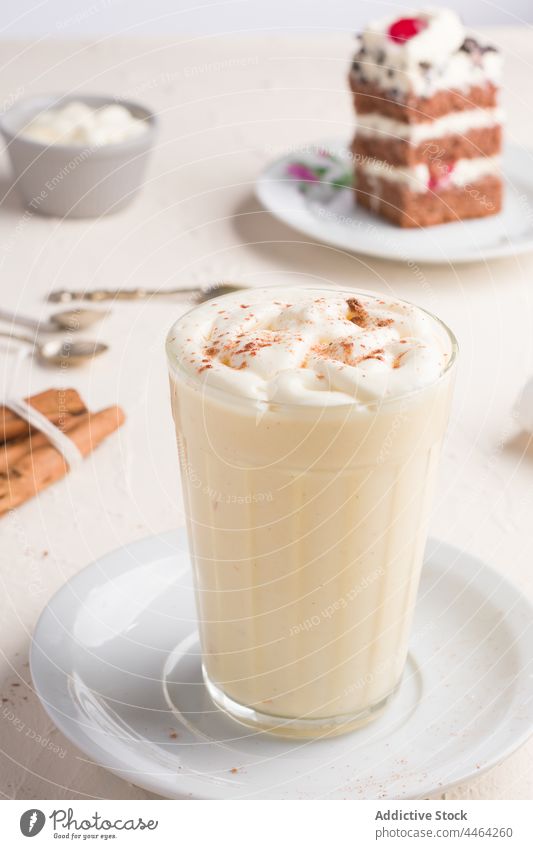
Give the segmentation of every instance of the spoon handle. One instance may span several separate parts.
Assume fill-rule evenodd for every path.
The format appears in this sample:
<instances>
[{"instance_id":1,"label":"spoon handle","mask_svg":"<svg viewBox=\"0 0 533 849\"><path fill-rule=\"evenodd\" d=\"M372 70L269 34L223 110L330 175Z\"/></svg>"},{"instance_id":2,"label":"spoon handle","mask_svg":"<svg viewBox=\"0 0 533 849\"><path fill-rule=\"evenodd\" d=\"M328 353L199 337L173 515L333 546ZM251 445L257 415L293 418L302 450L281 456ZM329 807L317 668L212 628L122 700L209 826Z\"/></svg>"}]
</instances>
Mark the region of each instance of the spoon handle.
<instances>
[{"instance_id":1,"label":"spoon handle","mask_svg":"<svg viewBox=\"0 0 533 849\"><path fill-rule=\"evenodd\" d=\"M48 300L52 302L69 302L75 300L85 300L95 302L110 300L138 300L158 296L167 296L179 294L186 295L199 292L201 287L188 287L184 288L180 287L175 289L160 289L162 290L141 288L133 289L124 289L68 290L55 290L50 293Z\"/></svg>"},{"instance_id":2,"label":"spoon handle","mask_svg":"<svg viewBox=\"0 0 533 849\"><path fill-rule=\"evenodd\" d=\"M34 346L37 344L37 340L33 338L23 335L15 334L3 331L0 331L0 337L24 342Z\"/></svg>"},{"instance_id":3,"label":"spoon handle","mask_svg":"<svg viewBox=\"0 0 533 849\"><path fill-rule=\"evenodd\" d=\"M54 332L58 330L58 328L50 322L40 322L39 320L16 313L11 313L5 310L0 309L0 320L2 321L9 322L34 329L46 332Z\"/></svg>"}]
</instances>

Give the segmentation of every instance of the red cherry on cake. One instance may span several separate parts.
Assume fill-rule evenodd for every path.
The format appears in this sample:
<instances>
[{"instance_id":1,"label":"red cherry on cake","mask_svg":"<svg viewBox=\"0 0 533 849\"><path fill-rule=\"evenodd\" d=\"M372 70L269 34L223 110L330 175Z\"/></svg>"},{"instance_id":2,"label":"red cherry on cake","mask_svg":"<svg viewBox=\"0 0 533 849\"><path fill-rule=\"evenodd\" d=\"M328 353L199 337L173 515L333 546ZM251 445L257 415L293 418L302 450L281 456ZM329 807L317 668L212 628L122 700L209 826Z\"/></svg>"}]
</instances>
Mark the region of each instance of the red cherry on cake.
<instances>
[{"instance_id":1,"label":"red cherry on cake","mask_svg":"<svg viewBox=\"0 0 533 849\"><path fill-rule=\"evenodd\" d=\"M389 28L388 33L389 38L395 42L399 43L403 43L409 40L415 36L421 31L427 27L427 22L419 18L401 18L393 23Z\"/></svg>"}]
</instances>

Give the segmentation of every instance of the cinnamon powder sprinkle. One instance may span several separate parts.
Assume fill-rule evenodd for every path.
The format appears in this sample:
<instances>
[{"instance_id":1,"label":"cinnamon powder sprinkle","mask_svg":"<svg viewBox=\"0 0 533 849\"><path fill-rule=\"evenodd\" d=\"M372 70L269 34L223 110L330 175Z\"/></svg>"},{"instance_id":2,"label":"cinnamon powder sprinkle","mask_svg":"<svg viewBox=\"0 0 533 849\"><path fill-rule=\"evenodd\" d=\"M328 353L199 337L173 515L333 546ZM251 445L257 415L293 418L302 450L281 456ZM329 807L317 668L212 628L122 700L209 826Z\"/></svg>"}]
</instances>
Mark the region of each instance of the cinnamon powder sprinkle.
<instances>
[{"instance_id":1,"label":"cinnamon powder sprinkle","mask_svg":"<svg viewBox=\"0 0 533 849\"><path fill-rule=\"evenodd\" d=\"M357 298L349 298L346 302L350 312L348 318L351 322L356 324L361 327L366 327L369 319L369 315L367 311Z\"/></svg>"},{"instance_id":2,"label":"cinnamon powder sprinkle","mask_svg":"<svg viewBox=\"0 0 533 849\"><path fill-rule=\"evenodd\" d=\"M355 366L364 361L373 359L385 361L384 352L384 348L375 348L366 353L351 360L353 348L354 343L349 340L344 340L340 343L346 358L347 359L338 361L336 356L335 347L335 343L315 346L312 351L320 356L332 360L341 368L345 365Z\"/></svg>"},{"instance_id":3,"label":"cinnamon powder sprinkle","mask_svg":"<svg viewBox=\"0 0 533 849\"><path fill-rule=\"evenodd\" d=\"M352 323L354 323L363 328L374 327L386 327L391 326L395 321L391 318L372 318L368 312L358 299L354 298L349 298L346 302L350 311L348 318Z\"/></svg>"},{"instance_id":4,"label":"cinnamon powder sprinkle","mask_svg":"<svg viewBox=\"0 0 533 849\"><path fill-rule=\"evenodd\" d=\"M234 352L235 355L241 355L248 354L251 356L255 356L260 349L270 347L274 344L279 343L280 340L277 336L272 338L264 339L253 339L247 342L241 347L237 348Z\"/></svg>"}]
</instances>

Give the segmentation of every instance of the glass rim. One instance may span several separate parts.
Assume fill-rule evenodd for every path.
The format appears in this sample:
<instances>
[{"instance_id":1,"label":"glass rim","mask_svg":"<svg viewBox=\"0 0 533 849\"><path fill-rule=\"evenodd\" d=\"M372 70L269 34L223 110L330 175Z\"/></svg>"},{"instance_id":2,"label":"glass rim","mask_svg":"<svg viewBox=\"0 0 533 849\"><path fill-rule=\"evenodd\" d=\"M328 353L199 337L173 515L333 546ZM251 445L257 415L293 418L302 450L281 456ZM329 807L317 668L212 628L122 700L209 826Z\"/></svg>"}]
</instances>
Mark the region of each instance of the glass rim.
<instances>
[{"instance_id":1,"label":"glass rim","mask_svg":"<svg viewBox=\"0 0 533 849\"><path fill-rule=\"evenodd\" d=\"M165 348L169 369L184 378L207 394L212 394L257 408L259 406L274 409L322 410L324 412L353 407L358 410L362 408L371 409L400 401L417 395L441 382L456 363L459 350L459 346L456 336L447 324L432 312L405 299L394 296L392 300L421 311L436 323L445 333L450 343L450 356L445 366L437 378L422 386L396 395L378 398L374 401L367 403L358 402L355 398L351 401L344 401L337 404L313 404L260 399L256 397L231 392L221 387L209 385L206 381L180 365L170 347L170 337L176 327L192 313L203 307L203 303L195 304L178 318L170 327L165 338ZM310 286L290 287L283 285L260 287L242 287L243 291L258 289L276 292L290 288L314 292L328 292L355 297L360 295L378 300L384 298L380 294L362 289L345 289ZM219 297L222 299L233 297L235 293L227 293Z\"/></svg>"}]
</instances>

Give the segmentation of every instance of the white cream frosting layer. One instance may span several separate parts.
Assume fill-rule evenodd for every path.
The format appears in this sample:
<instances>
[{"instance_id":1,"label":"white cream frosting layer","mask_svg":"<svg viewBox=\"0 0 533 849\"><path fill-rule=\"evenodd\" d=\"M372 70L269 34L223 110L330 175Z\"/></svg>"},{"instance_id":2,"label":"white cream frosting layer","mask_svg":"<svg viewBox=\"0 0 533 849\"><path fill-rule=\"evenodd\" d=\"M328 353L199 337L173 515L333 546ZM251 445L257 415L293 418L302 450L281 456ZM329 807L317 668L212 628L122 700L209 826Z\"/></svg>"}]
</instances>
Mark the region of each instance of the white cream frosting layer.
<instances>
[{"instance_id":1,"label":"white cream frosting layer","mask_svg":"<svg viewBox=\"0 0 533 849\"><path fill-rule=\"evenodd\" d=\"M357 133L369 137L384 137L409 141L412 145L417 145L425 141L455 134L465 136L470 130L488 128L500 125L504 119L504 114L502 109L498 107L490 109L479 108L452 112L433 120L410 124L392 119L379 113L371 113L359 114L357 122Z\"/></svg>"},{"instance_id":2,"label":"white cream frosting layer","mask_svg":"<svg viewBox=\"0 0 533 849\"><path fill-rule=\"evenodd\" d=\"M357 168L371 178L377 178L403 184L412 191L419 192L424 192L429 190L430 171L427 165L421 163L411 167L395 167L385 162L378 160L367 160L359 163ZM501 169L501 161L499 156L456 160L452 171L441 179L451 186L463 187L473 183L485 176L499 174Z\"/></svg>"},{"instance_id":3,"label":"white cream frosting layer","mask_svg":"<svg viewBox=\"0 0 533 849\"><path fill-rule=\"evenodd\" d=\"M488 82L498 86L501 75L501 56L497 51L481 48L471 53L461 49L466 36L466 32L459 17L454 11L440 8L427 8L422 10L409 10L395 16L373 22L360 36L360 49L356 56L358 71L352 71L354 77L374 84L385 90L397 92L401 96L411 93L419 97L430 97L438 91L449 89L465 92L476 86L485 86ZM428 25L416 35L404 42L395 42L388 35L389 26L400 17L411 17L424 20Z\"/></svg>"},{"instance_id":4,"label":"white cream frosting layer","mask_svg":"<svg viewBox=\"0 0 533 849\"><path fill-rule=\"evenodd\" d=\"M350 403L368 404L380 399L400 396L431 384L443 373L452 354L449 336L438 321L413 305L367 293L341 293L335 290L283 289L249 289L205 303L177 321L168 335L167 350L171 363L206 386L259 401L326 406Z\"/></svg>"}]
</instances>

